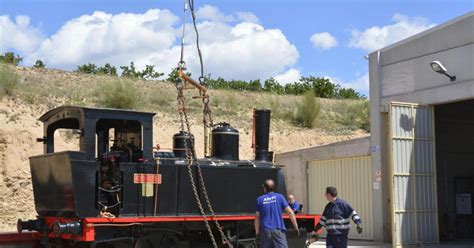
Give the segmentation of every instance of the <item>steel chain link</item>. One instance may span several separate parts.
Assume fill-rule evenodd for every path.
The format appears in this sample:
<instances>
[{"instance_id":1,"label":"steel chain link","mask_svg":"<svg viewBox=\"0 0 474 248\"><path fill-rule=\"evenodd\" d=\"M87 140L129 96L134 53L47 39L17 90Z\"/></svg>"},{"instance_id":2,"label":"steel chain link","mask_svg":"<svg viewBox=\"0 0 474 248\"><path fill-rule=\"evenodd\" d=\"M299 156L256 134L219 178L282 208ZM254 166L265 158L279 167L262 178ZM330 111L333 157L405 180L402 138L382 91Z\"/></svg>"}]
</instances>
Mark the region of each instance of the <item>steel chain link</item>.
<instances>
[{"instance_id":1,"label":"steel chain link","mask_svg":"<svg viewBox=\"0 0 474 248\"><path fill-rule=\"evenodd\" d=\"M218 246L214 236L205 211L197 190L192 169L192 166L194 159L196 164L198 175L198 179L208 208L212 218L221 236L222 242L231 248L233 247L225 235L217 219L208 195L202 171L199 163L196 158L196 154L194 146L190 149L187 141L185 142L186 160L188 171L188 175L193 191L194 196L201 215L203 216L206 227L214 247L217 248ZM195 13L194 12L194 0L184 0L184 16L183 29L181 43L181 49L180 60L178 64L178 72L185 70L184 53L184 42L186 21L186 16L188 7L187 2L189 5L192 16L193 24L196 34L196 42L200 64L201 74L199 81L201 85L205 85L205 81L203 63L201 51L199 45L199 34L197 29ZM181 130L184 131L186 125L186 130L190 133L190 125L186 110L184 91L185 83L182 78L176 85L178 92L177 100L180 119ZM205 150L208 146L208 128L213 127L212 113L209 104L209 97L205 92L201 92L203 107L204 142Z\"/></svg>"},{"instance_id":2,"label":"steel chain link","mask_svg":"<svg viewBox=\"0 0 474 248\"><path fill-rule=\"evenodd\" d=\"M194 176L192 170L192 165L194 158L194 148L189 148L188 140L185 139L184 145L185 143L186 160L188 172L188 176L190 181L195 199L201 215L203 216L205 225L206 227L214 247L218 248L218 246L214 236L206 214L199 196L195 182ZM183 91L184 86L182 81L179 83L177 83L176 87L178 91L178 98L177 96L178 104L178 108L180 116L181 124L181 130L184 131L184 127L186 123L186 129L190 134L190 128L189 121L187 117L185 106L185 99Z\"/></svg>"}]
</instances>

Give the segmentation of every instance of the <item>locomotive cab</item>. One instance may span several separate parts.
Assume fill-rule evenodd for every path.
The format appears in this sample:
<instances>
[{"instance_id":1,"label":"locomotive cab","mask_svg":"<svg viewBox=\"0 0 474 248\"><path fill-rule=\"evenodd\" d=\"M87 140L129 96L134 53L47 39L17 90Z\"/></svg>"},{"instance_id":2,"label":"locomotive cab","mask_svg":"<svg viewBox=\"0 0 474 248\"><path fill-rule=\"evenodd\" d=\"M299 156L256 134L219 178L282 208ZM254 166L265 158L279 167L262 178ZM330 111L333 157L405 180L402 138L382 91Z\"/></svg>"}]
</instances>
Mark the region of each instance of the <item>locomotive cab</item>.
<instances>
[{"instance_id":1,"label":"locomotive cab","mask_svg":"<svg viewBox=\"0 0 474 248\"><path fill-rule=\"evenodd\" d=\"M128 151L127 159L135 162L139 159L152 160L152 119L155 113L150 113L115 109L91 108L68 106L63 106L50 110L39 118L44 124L44 137L39 139L44 145L44 154L54 153L54 135L57 129L70 129L75 133L79 134L79 151L84 152L87 160L99 159L106 152L121 150ZM144 150L142 148L149 148Z\"/></svg>"},{"instance_id":2,"label":"locomotive cab","mask_svg":"<svg viewBox=\"0 0 474 248\"><path fill-rule=\"evenodd\" d=\"M109 212L119 215L122 208L124 171L127 163L135 163L147 161L152 159L152 123L153 113L110 109L64 106L49 111L39 118L44 124L44 137L39 139L44 145L44 155L31 157L30 162L35 198L36 209L40 216L96 216L105 209ZM79 146L78 151L71 151L55 152L55 133L60 129L70 130L79 135Z\"/></svg>"}]
</instances>

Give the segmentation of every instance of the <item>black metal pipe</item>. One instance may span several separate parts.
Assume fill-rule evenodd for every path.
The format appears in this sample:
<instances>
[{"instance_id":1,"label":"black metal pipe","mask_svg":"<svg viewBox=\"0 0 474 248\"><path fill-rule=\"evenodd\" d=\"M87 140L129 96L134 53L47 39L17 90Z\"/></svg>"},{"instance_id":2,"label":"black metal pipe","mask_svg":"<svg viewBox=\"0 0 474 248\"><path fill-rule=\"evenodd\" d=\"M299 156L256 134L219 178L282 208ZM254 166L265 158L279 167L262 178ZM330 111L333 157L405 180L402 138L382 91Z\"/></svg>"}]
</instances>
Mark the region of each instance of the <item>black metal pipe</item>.
<instances>
[{"instance_id":1,"label":"black metal pipe","mask_svg":"<svg viewBox=\"0 0 474 248\"><path fill-rule=\"evenodd\" d=\"M259 110L254 110L254 118L255 128L254 132L255 142L255 160L260 161L269 161L269 140L270 124L271 110L265 109L261 109Z\"/></svg>"}]
</instances>

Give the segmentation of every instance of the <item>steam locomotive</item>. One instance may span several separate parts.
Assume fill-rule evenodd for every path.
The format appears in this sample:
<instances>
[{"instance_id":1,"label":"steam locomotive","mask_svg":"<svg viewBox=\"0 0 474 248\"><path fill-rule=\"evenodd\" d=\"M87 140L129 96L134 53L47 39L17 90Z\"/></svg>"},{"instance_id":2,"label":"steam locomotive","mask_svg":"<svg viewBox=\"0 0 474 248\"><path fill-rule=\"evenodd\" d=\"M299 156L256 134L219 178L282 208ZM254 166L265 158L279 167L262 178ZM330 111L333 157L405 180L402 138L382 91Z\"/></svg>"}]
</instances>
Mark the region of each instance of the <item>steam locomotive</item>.
<instances>
[{"instance_id":1,"label":"steam locomotive","mask_svg":"<svg viewBox=\"0 0 474 248\"><path fill-rule=\"evenodd\" d=\"M34 243L44 247L210 247L210 235L206 230L205 220L210 221L211 229L221 247L257 247L253 226L256 198L263 193L262 184L265 179L273 179L276 183L278 192L286 195L285 181L281 166L275 165L269 148L270 110L254 110L255 160L239 160L239 132L228 123L217 124L212 131L211 154L205 158L197 158L194 152L189 156L189 151L194 151L194 137L191 133L182 131L174 135L172 151L162 151L153 146L153 113L114 109L63 106L50 110L39 118L44 123L44 136L37 139L44 145L44 155L30 157L30 164L37 220L18 220L18 239L33 237ZM79 151L55 152L55 132L59 129L67 129L79 136ZM319 215L299 214L297 218L300 227L310 232L319 219ZM203 205L204 216L197 206L197 201L207 202L213 209ZM288 229L289 242L301 242L301 238L293 237ZM226 244L218 234L220 229L225 236ZM218 221L220 226L216 226L213 221ZM198 194L193 194L193 186Z\"/></svg>"}]
</instances>

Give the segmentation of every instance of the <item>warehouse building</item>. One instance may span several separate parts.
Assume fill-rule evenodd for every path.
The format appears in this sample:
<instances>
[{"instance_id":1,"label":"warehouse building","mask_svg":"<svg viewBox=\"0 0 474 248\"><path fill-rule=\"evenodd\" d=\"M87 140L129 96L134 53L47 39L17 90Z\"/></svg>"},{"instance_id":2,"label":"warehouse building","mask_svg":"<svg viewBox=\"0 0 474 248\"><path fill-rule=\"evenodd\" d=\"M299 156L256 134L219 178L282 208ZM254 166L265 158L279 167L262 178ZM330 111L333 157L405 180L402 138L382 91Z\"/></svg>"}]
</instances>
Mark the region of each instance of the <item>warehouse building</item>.
<instances>
[{"instance_id":1,"label":"warehouse building","mask_svg":"<svg viewBox=\"0 0 474 248\"><path fill-rule=\"evenodd\" d=\"M368 182L370 187L372 208L372 218L371 227L373 240L379 241L392 242L395 247L404 247L414 245L449 243L451 248L456 244L474 244L474 217L473 213L474 183L474 12L470 12L462 16L370 54L369 59L371 134L369 147L371 159L369 179L363 177L353 186ZM320 187L316 181L331 183L333 180L327 181L324 171L314 177L307 176L307 193L310 205L314 197L319 198L322 193L310 194L324 189L310 189L314 185ZM310 160L300 160L311 172L311 165L324 162L326 157L313 156ZM289 177L296 174L290 171L299 168L295 164L287 164L286 170ZM278 163L287 154L276 155ZM358 166L355 161L347 166ZM288 178L288 184L292 185L292 178ZM345 194L345 198L354 197Z\"/></svg>"}]
</instances>

